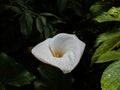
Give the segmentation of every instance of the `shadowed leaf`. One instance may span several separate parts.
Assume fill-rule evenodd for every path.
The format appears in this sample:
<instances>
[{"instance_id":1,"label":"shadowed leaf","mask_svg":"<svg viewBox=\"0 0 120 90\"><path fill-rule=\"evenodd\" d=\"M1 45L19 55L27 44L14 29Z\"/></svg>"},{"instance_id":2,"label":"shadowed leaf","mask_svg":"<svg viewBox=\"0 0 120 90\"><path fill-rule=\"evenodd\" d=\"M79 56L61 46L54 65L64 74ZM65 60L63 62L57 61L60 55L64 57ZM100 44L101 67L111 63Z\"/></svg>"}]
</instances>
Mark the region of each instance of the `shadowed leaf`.
<instances>
[{"instance_id":1,"label":"shadowed leaf","mask_svg":"<svg viewBox=\"0 0 120 90\"><path fill-rule=\"evenodd\" d=\"M21 16L20 19L20 26L21 32L22 34L27 36L28 34L28 36L32 33L33 19L31 14L27 12Z\"/></svg>"},{"instance_id":2,"label":"shadowed leaf","mask_svg":"<svg viewBox=\"0 0 120 90\"><path fill-rule=\"evenodd\" d=\"M16 86L20 86L28 84L32 83L31 82L35 77L30 73L21 65L15 61L10 57L4 53L1 52L0 55L0 81L4 84L6 84Z\"/></svg>"},{"instance_id":3,"label":"shadowed leaf","mask_svg":"<svg viewBox=\"0 0 120 90\"><path fill-rule=\"evenodd\" d=\"M69 75L64 75L61 70L55 67L45 64L40 64L39 68L38 66L39 75L39 79L34 82L35 88L35 90L73 90L72 83L73 85L73 78Z\"/></svg>"}]
</instances>

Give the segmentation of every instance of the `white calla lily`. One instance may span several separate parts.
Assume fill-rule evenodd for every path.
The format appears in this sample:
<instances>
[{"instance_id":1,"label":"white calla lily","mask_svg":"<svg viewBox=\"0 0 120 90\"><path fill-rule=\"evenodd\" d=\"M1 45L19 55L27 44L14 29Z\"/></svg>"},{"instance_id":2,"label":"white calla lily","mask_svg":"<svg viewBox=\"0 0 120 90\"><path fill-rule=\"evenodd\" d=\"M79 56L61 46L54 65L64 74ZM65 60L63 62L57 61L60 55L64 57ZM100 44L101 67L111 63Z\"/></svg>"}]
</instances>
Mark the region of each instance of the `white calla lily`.
<instances>
[{"instance_id":1,"label":"white calla lily","mask_svg":"<svg viewBox=\"0 0 120 90\"><path fill-rule=\"evenodd\" d=\"M44 63L46 63L61 69L63 72L64 73L68 73L72 71L77 65L78 64L83 53L85 47L85 43L84 43L78 39L75 35L71 34L61 33L57 35L52 38L47 39L44 41L35 46L32 50L32 54L40 61Z\"/></svg>"}]
</instances>

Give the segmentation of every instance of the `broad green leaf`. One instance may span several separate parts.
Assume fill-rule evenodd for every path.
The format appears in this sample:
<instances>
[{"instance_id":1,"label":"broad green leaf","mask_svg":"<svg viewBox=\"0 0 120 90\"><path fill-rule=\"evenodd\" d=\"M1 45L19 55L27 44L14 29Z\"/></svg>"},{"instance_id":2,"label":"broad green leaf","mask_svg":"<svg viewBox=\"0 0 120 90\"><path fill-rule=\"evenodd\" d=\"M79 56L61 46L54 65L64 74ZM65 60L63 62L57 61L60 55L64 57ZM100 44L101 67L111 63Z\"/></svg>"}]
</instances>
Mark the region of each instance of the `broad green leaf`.
<instances>
[{"instance_id":1,"label":"broad green leaf","mask_svg":"<svg viewBox=\"0 0 120 90\"><path fill-rule=\"evenodd\" d=\"M73 90L72 86L73 82L73 78L69 75L64 75L61 70L55 67L45 64L41 63L43 64L40 64L39 68L38 66L39 76L38 74L39 79L34 82L35 88L35 90Z\"/></svg>"},{"instance_id":2,"label":"broad green leaf","mask_svg":"<svg viewBox=\"0 0 120 90\"><path fill-rule=\"evenodd\" d=\"M92 59L91 64L95 62L96 62L99 57L100 56L106 52L111 50L115 48L116 47L118 47L120 39L120 36L117 36L111 39L109 39L103 42L96 50L93 56L92 55Z\"/></svg>"},{"instance_id":3,"label":"broad green leaf","mask_svg":"<svg viewBox=\"0 0 120 90\"><path fill-rule=\"evenodd\" d=\"M44 32L45 38L49 38L52 34L53 33L53 29L52 25L48 23L45 27L44 25Z\"/></svg>"},{"instance_id":4,"label":"broad green leaf","mask_svg":"<svg viewBox=\"0 0 120 90\"><path fill-rule=\"evenodd\" d=\"M52 79L56 79L60 76L59 75L61 76L62 75L62 71L59 69L49 65L45 64L40 64L38 68L39 74L40 72L41 78L42 78L48 81L49 83Z\"/></svg>"},{"instance_id":5,"label":"broad green leaf","mask_svg":"<svg viewBox=\"0 0 120 90\"><path fill-rule=\"evenodd\" d=\"M97 59L96 63L102 63L116 60L120 60L120 52L116 51L109 51L103 54Z\"/></svg>"},{"instance_id":6,"label":"broad green leaf","mask_svg":"<svg viewBox=\"0 0 120 90\"><path fill-rule=\"evenodd\" d=\"M117 61L109 65L105 70L102 75L101 82L101 86L102 90L120 90L120 60Z\"/></svg>"},{"instance_id":7,"label":"broad green leaf","mask_svg":"<svg viewBox=\"0 0 120 90\"><path fill-rule=\"evenodd\" d=\"M20 26L21 32L24 36L25 34L26 36L31 34L32 33L33 19L32 15L28 12L25 12L20 18Z\"/></svg>"},{"instance_id":8,"label":"broad green leaf","mask_svg":"<svg viewBox=\"0 0 120 90\"><path fill-rule=\"evenodd\" d=\"M36 19L36 25L37 29L41 34L43 31L43 24L40 16L39 15Z\"/></svg>"},{"instance_id":9,"label":"broad green leaf","mask_svg":"<svg viewBox=\"0 0 120 90\"><path fill-rule=\"evenodd\" d=\"M57 0L57 4L58 8L60 14L63 14L67 7L68 0Z\"/></svg>"},{"instance_id":10,"label":"broad green leaf","mask_svg":"<svg viewBox=\"0 0 120 90\"><path fill-rule=\"evenodd\" d=\"M112 31L106 32L102 34L100 34L97 38L95 43L95 47L96 47L104 41L112 38L118 36L120 36L120 30L115 30L117 31Z\"/></svg>"},{"instance_id":11,"label":"broad green leaf","mask_svg":"<svg viewBox=\"0 0 120 90\"><path fill-rule=\"evenodd\" d=\"M63 77L62 76L62 71L59 69L46 64L40 64L40 66L38 68L40 78L41 76L40 80L35 81L34 85L35 83L35 90L59 90L58 84L59 82L59 78Z\"/></svg>"},{"instance_id":12,"label":"broad green leaf","mask_svg":"<svg viewBox=\"0 0 120 90\"><path fill-rule=\"evenodd\" d=\"M113 7L109 10L107 11L109 12L105 12L100 15L98 15L98 16L94 18L94 20L100 23L104 22L115 21L120 21L120 7Z\"/></svg>"},{"instance_id":13,"label":"broad green leaf","mask_svg":"<svg viewBox=\"0 0 120 90\"><path fill-rule=\"evenodd\" d=\"M35 78L32 74L27 71L29 70L27 70L21 65L14 60L6 54L1 52L0 55L0 79L1 83L15 86L20 86L28 84L30 84Z\"/></svg>"}]
</instances>

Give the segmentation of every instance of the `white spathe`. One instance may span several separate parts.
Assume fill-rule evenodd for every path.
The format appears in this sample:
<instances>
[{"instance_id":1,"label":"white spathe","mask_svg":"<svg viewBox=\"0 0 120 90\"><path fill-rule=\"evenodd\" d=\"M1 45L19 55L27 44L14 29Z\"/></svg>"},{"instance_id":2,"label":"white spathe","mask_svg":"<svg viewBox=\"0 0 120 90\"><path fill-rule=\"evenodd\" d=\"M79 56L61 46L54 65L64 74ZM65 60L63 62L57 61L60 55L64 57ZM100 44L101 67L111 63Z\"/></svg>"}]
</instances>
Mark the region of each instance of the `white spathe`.
<instances>
[{"instance_id":1,"label":"white spathe","mask_svg":"<svg viewBox=\"0 0 120 90\"><path fill-rule=\"evenodd\" d=\"M59 34L58 34L52 38L47 39L44 41L35 46L32 50L32 54L40 61L44 63L46 63L61 69L63 72L64 73L68 73L70 72L76 67L80 60L82 55L85 48L85 43L84 43L75 36L77 35L71 34L61 33Z\"/></svg>"}]
</instances>

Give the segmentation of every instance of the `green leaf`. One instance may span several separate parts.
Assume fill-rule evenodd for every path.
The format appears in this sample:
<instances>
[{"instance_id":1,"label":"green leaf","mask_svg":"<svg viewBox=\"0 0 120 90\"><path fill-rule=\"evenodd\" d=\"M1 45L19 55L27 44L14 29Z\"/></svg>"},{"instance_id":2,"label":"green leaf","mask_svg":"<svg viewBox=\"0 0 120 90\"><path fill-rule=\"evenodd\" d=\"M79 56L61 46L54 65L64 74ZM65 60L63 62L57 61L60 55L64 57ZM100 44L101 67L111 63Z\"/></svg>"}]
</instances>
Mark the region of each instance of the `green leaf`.
<instances>
[{"instance_id":1,"label":"green leaf","mask_svg":"<svg viewBox=\"0 0 120 90\"><path fill-rule=\"evenodd\" d=\"M116 51L109 51L105 53L100 56L96 62L97 63L102 63L111 61L120 60L120 52Z\"/></svg>"},{"instance_id":2,"label":"green leaf","mask_svg":"<svg viewBox=\"0 0 120 90\"><path fill-rule=\"evenodd\" d=\"M40 64L38 68L39 74L40 72L41 78L42 78L49 82L51 82L51 80L56 79L60 76L59 75L61 76L63 74L61 70L55 67L45 64Z\"/></svg>"},{"instance_id":3,"label":"green leaf","mask_svg":"<svg viewBox=\"0 0 120 90\"><path fill-rule=\"evenodd\" d=\"M31 14L27 12L25 12L20 18L20 25L21 33L24 35L28 36L32 33L33 19Z\"/></svg>"},{"instance_id":4,"label":"green leaf","mask_svg":"<svg viewBox=\"0 0 120 90\"><path fill-rule=\"evenodd\" d=\"M45 27L44 25L44 32L45 38L49 38L53 33L53 29L52 25L48 23Z\"/></svg>"},{"instance_id":5,"label":"green leaf","mask_svg":"<svg viewBox=\"0 0 120 90\"><path fill-rule=\"evenodd\" d=\"M96 62L99 57L100 56L106 52L111 50L114 49L114 48L119 46L120 36L117 36L111 39L109 39L103 42L96 50L93 56L92 55L92 59L91 64L95 62Z\"/></svg>"},{"instance_id":6,"label":"green leaf","mask_svg":"<svg viewBox=\"0 0 120 90\"><path fill-rule=\"evenodd\" d=\"M25 4L25 1L23 0L15 0L17 3L19 5L25 9L29 9L28 8Z\"/></svg>"},{"instance_id":7,"label":"green leaf","mask_svg":"<svg viewBox=\"0 0 120 90\"><path fill-rule=\"evenodd\" d=\"M109 5L105 2L101 1L98 1L94 3L90 8L90 12L95 15L97 15L104 11L105 11L108 6ZM107 7L106 8L106 6L107 6Z\"/></svg>"},{"instance_id":8,"label":"green leaf","mask_svg":"<svg viewBox=\"0 0 120 90\"><path fill-rule=\"evenodd\" d=\"M39 15L36 19L36 25L37 29L41 34L43 31L43 24L41 20L41 17Z\"/></svg>"},{"instance_id":9,"label":"green leaf","mask_svg":"<svg viewBox=\"0 0 120 90\"><path fill-rule=\"evenodd\" d=\"M40 80L36 80L34 83L35 89L33 90L48 90L49 89L50 90L46 84L42 81Z\"/></svg>"},{"instance_id":10,"label":"green leaf","mask_svg":"<svg viewBox=\"0 0 120 90\"><path fill-rule=\"evenodd\" d=\"M54 17L58 19L62 19L57 16L51 13L40 13L41 16L47 16Z\"/></svg>"},{"instance_id":11,"label":"green leaf","mask_svg":"<svg viewBox=\"0 0 120 90\"><path fill-rule=\"evenodd\" d=\"M94 18L94 20L100 23L104 22L115 21L120 21L120 7L113 7L107 12L105 12L100 15L98 15L98 16Z\"/></svg>"},{"instance_id":12,"label":"green leaf","mask_svg":"<svg viewBox=\"0 0 120 90\"><path fill-rule=\"evenodd\" d=\"M117 61L109 65L105 70L102 75L101 82L101 84L102 90L120 90L120 60Z\"/></svg>"},{"instance_id":13,"label":"green leaf","mask_svg":"<svg viewBox=\"0 0 120 90\"><path fill-rule=\"evenodd\" d=\"M30 84L33 80L34 79L36 78L30 73L21 65L15 61L10 57L6 54L1 52L0 55L0 81L4 84L6 84L16 86L20 86L28 84Z\"/></svg>"},{"instance_id":14,"label":"green leaf","mask_svg":"<svg viewBox=\"0 0 120 90\"><path fill-rule=\"evenodd\" d=\"M15 6L7 5L3 6L7 9L9 9L15 12L20 14L22 12L19 7Z\"/></svg>"},{"instance_id":15,"label":"green leaf","mask_svg":"<svg viewBox=\"0 0 120 90\"><path fill-rule=\"evenodd\" d=\"M44 16L40 16L41 20L44 26L45 24L46 26L46 22L47 22L45 17Z\"/></svg>"},{"instance_id":16,"label":"green leaf","mask_svg":"<svg viewBox=\"0 0 120 90\"><path fill-rule=\"evenodd\" d=\"M95 47L96 47L102 43L104 41L109 40L107 39L112 39L113 37L120 36L120 30L115 30L117 31L112 31L106 32L102 34L100 34L97 38L95 43Z\"/></svg>"},{"instance_id":17,"label":"green leaf","mask_svg":"<svg viewBox=\"0 0 120 90\"><path fill-rule=\"evenodd\" d=\"M39 73L38 77L40 77L34 82L35 88L35 90L73 90L72 86L73 82L73 78L69 75L66 74L66 75L63 74L61 70L55 67L45 64L42 63L38 68Z\"/></svg>"}]
</instances>

